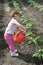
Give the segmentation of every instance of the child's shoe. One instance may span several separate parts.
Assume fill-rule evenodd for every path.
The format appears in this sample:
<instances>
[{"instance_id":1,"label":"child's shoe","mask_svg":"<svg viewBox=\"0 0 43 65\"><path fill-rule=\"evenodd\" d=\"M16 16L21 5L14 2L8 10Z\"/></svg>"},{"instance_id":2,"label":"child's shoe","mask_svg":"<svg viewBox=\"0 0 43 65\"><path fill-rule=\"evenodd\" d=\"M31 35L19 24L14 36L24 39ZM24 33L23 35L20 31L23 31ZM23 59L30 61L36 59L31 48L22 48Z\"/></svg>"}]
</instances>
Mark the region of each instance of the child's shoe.
<instances>
[{"instance_id":1,"label":"child's shoe","mask_svg":"<svg viewBox=\"0 0 43 65\"><path fill-rule=\"evenodd\" d=\"M12 57L15 56L16 57L20 55L14 51L11 51L11 55Z\"/></svg>"}]
</instances>

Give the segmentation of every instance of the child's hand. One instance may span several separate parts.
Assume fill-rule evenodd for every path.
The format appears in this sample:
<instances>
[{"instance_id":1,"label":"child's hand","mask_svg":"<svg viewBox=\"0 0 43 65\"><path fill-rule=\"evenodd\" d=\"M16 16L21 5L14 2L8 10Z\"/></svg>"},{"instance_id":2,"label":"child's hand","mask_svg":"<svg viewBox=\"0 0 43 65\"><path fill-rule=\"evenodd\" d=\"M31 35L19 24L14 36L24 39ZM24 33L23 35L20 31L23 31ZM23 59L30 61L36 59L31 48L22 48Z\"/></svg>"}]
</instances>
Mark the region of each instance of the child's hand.
<instances>
[{"instance_id":1,"label":"child's hand","mask_svg":"<svg viewBox=\"0 0 43 65\"><path fill-rule=\"evenodd\" d=\"M25 35L26 33L26 32L24 28L20 23L19 25L17 25L20 31L22 31Z\"/></svg>"},{"instance_id":2,"label":"child's hand","mask_svg":"<svg viewBox=\"0 0 43 65\"><path fill-rule=\"evenodd\" d=\"M23 33L26 34L26 31L24 30L19 30Z\"/></svg>"}]
</instances>

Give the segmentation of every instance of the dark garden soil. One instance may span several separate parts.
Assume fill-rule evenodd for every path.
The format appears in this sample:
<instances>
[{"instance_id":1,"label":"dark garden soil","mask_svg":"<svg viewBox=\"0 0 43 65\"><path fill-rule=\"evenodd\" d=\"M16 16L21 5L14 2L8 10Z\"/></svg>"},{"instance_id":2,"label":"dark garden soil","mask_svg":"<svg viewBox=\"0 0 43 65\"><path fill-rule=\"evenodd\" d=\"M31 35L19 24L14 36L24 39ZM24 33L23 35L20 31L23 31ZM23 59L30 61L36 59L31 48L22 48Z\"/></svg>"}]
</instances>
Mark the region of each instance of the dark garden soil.
<instances>
[{"instance_id":1,"label":"dark garden soil","mask_svg":"<svg viewBox=\"0 0 43 65\"><path fill-rule=\"evenodd\" d=\"M11 2L10 4L8 3L12 0L3 0L5 1L0 0L0 20L1 24L3 24L1 28L0 29L0 65L43 65L43 59L39 60L38 58L32 58L32 56L31 56L36 50L35 51L36 46L27 45L25 43L27 43L27 42L24 43L25 44L18 45L16 47L18 50L19 56L17 57L11 57L10 54L9 49L4 39L3 34L4 36L4 31L10 19L9 12L13 9L12 4ZM24 0L20 1L19 2L22 9L25 13L28 18L34 21L35 21L35 23L37 26L36 27L38 31L35 33L39 34L43 39L43 17L41 13L35 9L36 8L31 7L25 3L22 1ZM18 1L19 0L17 0L17 1ZM6 8L7 8L7 9L6 10Z\"/></svg>"}]
</instances>

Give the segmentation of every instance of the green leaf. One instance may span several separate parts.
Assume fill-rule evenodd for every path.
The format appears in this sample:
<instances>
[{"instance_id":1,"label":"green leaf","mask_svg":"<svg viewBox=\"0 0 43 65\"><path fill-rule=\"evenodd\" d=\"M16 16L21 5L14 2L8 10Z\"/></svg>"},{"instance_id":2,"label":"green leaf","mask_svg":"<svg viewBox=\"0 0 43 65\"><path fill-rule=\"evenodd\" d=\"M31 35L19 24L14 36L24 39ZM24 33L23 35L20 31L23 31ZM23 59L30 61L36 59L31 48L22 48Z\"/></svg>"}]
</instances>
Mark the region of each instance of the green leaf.
<instances>
[{"instance_id":1,"label":"green leaf","mask_svg":"<svg viewBox=\"0 0 43 65\"><path fill-rule=\"evenodd\" d=\"M39 55L40 54L37 53L33 54L32 58L33 57L38 57Z\"/></svg>"},{"instance_id":2,"label":"green leaf","mask_svg":"<svg viewBox=\"0 0 43 65\"><path fill-rule=\"evenodd\" d=\"M42 58L43 60L43 49L39 49L35 54L34 53L32 57L38 57L40 60Z\"/></svg>"},{"instance_id":3,"label":"green leaf","mask_svg":"<svg viewBox=\"0 0 43 65\"><path fill-rule=\"evenodd\" d=\"M28 37L31 37L32 33L33 32L29 32L25 35Z\"/></svg>"},{"instance_id":4,"label":"green leaf","mask_svg":"<svg viewBox=\"0 0 43 65\"><path fill-rule=\"evenodd\" d=\"M42 55L42 60L43 58L43 53Z\"/></svg>"},{"instance_id":5,"label":"green leaf","mask_svg":"<svg viewBox=\"0 0 43 65\"><path fill-rule=\"evenodd\" d=\"M43 8L40 8L39 10L40 12L43 11Z\"/></svg>"}]
</instances>

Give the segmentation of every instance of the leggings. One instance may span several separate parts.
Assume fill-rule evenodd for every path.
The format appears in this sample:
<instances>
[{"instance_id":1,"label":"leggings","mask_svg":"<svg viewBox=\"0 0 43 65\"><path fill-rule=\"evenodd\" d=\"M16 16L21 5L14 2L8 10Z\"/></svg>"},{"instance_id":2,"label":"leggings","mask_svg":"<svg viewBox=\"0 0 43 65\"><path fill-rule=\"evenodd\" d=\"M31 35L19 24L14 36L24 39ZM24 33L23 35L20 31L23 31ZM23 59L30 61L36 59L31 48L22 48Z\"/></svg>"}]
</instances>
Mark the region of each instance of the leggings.
<instances>
[{"instance_id":1,"label":"leggings","mask_svg":"<svg viewBox=\"0 0 43 65\"><path fill-rule=\"evenodd\" d=\"M4 37L6 42L8 45L10 50L13 51L14 51L15 47L14 40L13 39L13 35L11 34L6 33L6 35L4 32Z\"/></svg>"}]
</instances>

